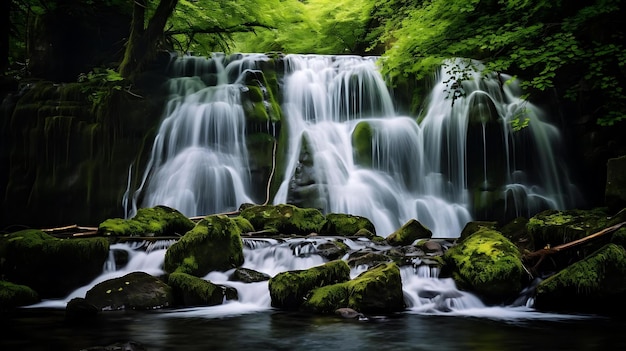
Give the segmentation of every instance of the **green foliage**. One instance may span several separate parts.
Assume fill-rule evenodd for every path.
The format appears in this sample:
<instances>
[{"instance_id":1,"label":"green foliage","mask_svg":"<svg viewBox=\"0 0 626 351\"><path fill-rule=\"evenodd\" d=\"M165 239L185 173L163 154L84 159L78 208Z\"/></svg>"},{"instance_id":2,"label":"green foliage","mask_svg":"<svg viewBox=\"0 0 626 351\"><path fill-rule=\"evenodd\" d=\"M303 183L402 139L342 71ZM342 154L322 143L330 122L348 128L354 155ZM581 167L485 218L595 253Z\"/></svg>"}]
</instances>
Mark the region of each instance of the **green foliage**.
<instances>
[{"instance_id":1,"label":"green foliage","mask_svg":"<svg viewBox=\"0 0 626 351\"><path fill-rule=\"evenodd\" d=\"M115 91L121 91L126 80L115 70L106 68L95 68L86 74L81 73L78 78L78 83L83 83L81 86L81 92L88 94L88 99L92 104L94 112L102 104L107 102L114 90Z\"/></svg>"},{"instance_id":2,"label":"green foliage","mask_svg":"<svg viewBox=\"0 0 626 351\"><path fill-rule=\"evenodd\" d=\"M624 92L624 68L626 61L623 26L619 25L623 14L619 0L598 0L585 4L561 1L531 0L520 1L432 0L415 4L401 3L402 10L392 24L387 24L378 41L389 47L384 56L384 71L393 77L414 77L418 79L426 78L446 59L457 57L477 59L485 63L485 72L507 72L523 78L522 87L535 92L554 88L557 84L569 87L563 97L573 100L598 97L599 125L611 125L626 118L626 96ZM517 128L524 126L524 120L520 120L512 127ZM387 6L396 2L380 1Z\"/></svg>"},{"instance_id":3,"label":"green foliage","mask_svg":"<svg viewBox=\"0 0 626 351\"><path fill-rule=\"evenodd\" d=\"M165 35L173 48L182 52L192 52L204 55L216 51L228 52L233 44L232 35L239 32L253 32L260 28L270 29L276 27L277 23L281 21L285 14L285 1L279 0L242 0L238 1L224 0L180 0L172 16L169 18ZM151 15L157 4L153 4L149 9L148 14Z\"/></svg>"},{"instance_id":4,"label":"green foliage","mask_svg":"<svg viewBox=\"0 0 626 351\"><path fill-rule=\"evenodd\" d=\"M307 1L283 0L280 5L282 9L276 29L258 31L257 36L241 35L236 36L236 45L234 49L239 51L250 52L282 51L288 53L311 53L324 54L365 53L369 45L370 26L372 21L371 13L374 7L374 2L370 0L311 0Z\"/></svg>"}]
</instances>

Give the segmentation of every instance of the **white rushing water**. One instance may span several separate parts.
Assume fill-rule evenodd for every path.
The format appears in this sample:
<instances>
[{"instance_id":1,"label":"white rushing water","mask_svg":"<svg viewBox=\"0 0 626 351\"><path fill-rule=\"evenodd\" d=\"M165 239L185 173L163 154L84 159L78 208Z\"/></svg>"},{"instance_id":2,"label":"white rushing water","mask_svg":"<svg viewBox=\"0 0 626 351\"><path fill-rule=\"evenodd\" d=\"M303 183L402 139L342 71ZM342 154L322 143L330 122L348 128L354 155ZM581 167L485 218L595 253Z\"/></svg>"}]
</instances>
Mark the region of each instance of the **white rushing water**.
<instances>
[{"instance_id":1,"label":"white rushing water","mask_svg":"<svg viewBox=\"0 0 626 351\"><path fill-rule=\"evenodd\" d=\"M434 238L456 238L466 223L477 217L489 219L532 215L543 208L566 209L578 201L576 188L570 184L561 151L559 129L545 122L541 110L521 98L519 86L506 75L484 77L464 61L451 61L440 70L420 116L399 115L374 57L310 55L287 55L281 58L284 72L277 72L282 105L281 135L273 135L283 145L284 161L278 174L284 175L276 194L272 194L273 204L294 203L299 206L320 208L324 213L347 213L367 217L374 223L378 235L386 237L413 217L432 230ZM246 91L245 78L251 71L261 75L263 64L271 59L264 54L248 54L229 57L217 53L211 57L180 57L172 60L168 84L171 95L145 171L137 190L130 189L131 170L124 204L129 218L140 207L166 205L192 216L232 211L244 203L260 202L250 194L264 193L265 184L251 184L250 162L246 145L246 123L241 94ZM518 131L511 127L517 121L528 121L528 127ZM268 133L277 133L273 128L267 127Z\"/></svg>"},{"instance_id":2,"label":"white rushing water","mask_svg":"<svg viewBox=\"0 0 626 351\"><path fill-rule=\"evenodd\" d=\"M581 316L545 313L536 311L532 307L532 301L522 294L516 306L486 306L475 296L470 293L458 290L452 278L440 279L438 269L425 264L401 266L401 276L406 307L406 313L428 315L455 316L469 316L499 320L558 319L585 318ZM328 261L317 253L317 246L331 240L341 240L352 250L356 251L371 248L384 249L384 247L364 239L356 241L344 238L318 237L282 240L266 239L244 239L244 263L242 267L264 273L272 277L281 272L306 269L323 264ZM63 299L45 301L27 307L62 308L73 298L85 297L87 291L97 284L106 280L121 277L127 274L140 271L156 276L164 275L163 266L165 251L173 242L169 241L118 244L112 245L109 260L105 263L102 274L90 283L76 290ZM246 283L228 280L234 270L211 272L202 278L218 284L234 287L238 293L238 301L226 301L221 305L206 307L194 307L166 310L160 315L164 317L186 317L219 318L273 310L267 281ZM115 250L128 254L128 263L116 268ZM353 279L366 270L366 266L352 267L350 275Z\"/></svg>"}]
</instances>

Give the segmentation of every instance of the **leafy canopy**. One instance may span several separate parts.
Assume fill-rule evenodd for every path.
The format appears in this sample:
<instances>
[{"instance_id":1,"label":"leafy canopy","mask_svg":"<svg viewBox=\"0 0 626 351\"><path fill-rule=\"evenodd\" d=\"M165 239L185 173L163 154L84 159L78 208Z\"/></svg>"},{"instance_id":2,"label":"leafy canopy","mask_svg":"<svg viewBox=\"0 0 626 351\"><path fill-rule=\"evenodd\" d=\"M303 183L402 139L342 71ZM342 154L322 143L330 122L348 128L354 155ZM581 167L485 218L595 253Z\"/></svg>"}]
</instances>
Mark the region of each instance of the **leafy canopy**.
<instances>
[{"instance_id":1,"label":"leafy canopy","mask_svg":"<svg viewBox=\"0 0 626 351\"><path fill-rule=\"evenodd\" d=\"M392 76L425 78L446 58L461 57L482 60L488 72L509 72L524 78L523 86L531 90L542 91L559 86L570 86L563 96L573 100L590 94L600 98L597 108L602 110L602 115L598 120L598 124L607 125L626 119L626 97L624 90L626 51L624 44L623 13L620 0L596 0L583 3L561 0L429 0L417 5L403 4L403 18L399 27L395 24L387 25L379 40L389 48L385 53L384 70Z\"/></svg>"}]
</instances>

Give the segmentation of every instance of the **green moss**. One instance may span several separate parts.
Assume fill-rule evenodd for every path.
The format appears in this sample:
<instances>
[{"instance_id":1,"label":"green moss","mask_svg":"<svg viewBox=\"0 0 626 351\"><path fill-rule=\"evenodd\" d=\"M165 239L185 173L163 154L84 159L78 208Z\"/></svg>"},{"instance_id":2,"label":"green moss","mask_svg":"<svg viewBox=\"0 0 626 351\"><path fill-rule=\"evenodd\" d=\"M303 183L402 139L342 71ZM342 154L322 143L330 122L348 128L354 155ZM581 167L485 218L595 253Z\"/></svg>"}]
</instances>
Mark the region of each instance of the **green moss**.
<instances>
[{"instance_id":1,"label":"green moss","mask_svg":"<svg viewBox=\"0 0 626 351\"><path fill-rule=\"evenodd\" d=\"M279 205L262 205L249 207L242 210L240 215L251 223L256 230L274 230L279 233L288 234L308 235L313 232L319 232L326 221L325 217L319 210L311 208L300 208L292 205L284 204Z\"/></svg>"},{"instance_id":2,"label":"green moss","mask_svg":"<svg viewBox=\"0 0 626 351\"><path fill-rule=\"evenodd\" d=\"M0 311L7 310L16 307L30 305L39 302L38 294L34 290L27 286L0 280Z\"/></svg>"},{"instance_id":3,"label":"green moss","mask_svg":"<svg viewBox=\"0 0 626 351\"><path fill-rule=\"evenodd\" d=\"M172 288L159 279L144 272L133 272L121 277L107 280L97 284L85 294L86 301L102 310L115 310L126 309L149 310L157 308L168 307L173 305L174 301Z\"/></svg>"},{"instance_id":4,"label":"green moss","mask_svg":"<svg viewBox=\"0 0 626 351\"><path fill-rule=\"evenodd\" d=\"M178 234L184 234L195 226L193 222L178 211L165 206L158 206L153 208L142 208L138 210L136 215L132 219L128 220L116 218L106 220L100 224L98 230L100 234L107 236L143 236L147 235L164 236Z\"/></svg>"},{"instance_id":5,"label":"green moss","mask_svg":"<svg viewBox=\"0 0 626 351\"><path fill-rule=\"evenodd\" d=\"M360 216L336 213L331 213L326 215L326 222L322 228L320 233L326 235L349 236L354 236L359 232L364 236L370 239L375 236L375 228L372 222L367 218Z\"/></svg>"},{"instance_id":6,"label":"green moss","mask_svg":"<svg viewBox=\"0 0 626 351\"><path fill-rule=\"evenodd\" d=\"M355 161L357 163L363 166L372 166L372 157L373 153L372 146L372 142L373 134L371 126L368 122L359 122L355 127L352 133L352 143Z\"/></svg>"},{"instance_id":7,"label":"green moss","mask_svg":"<svg viewBox=\"0 0 626 351\"><path fill-rule=\"evenodd\" d=\"M398 266L394 263L383 263L363 273L349 281L315 289L310 293L303 307L321 313L332 313L339 308L346 307L365 313L389 313L401 311L405 308L403 297L401 278Z\"/></svg>"},{"instance_id":8,"label":"green moss","mask_svg":"<svg viewBox=\"0 0 626 351\"><path fill-rule=\"evenodd\" d=\"M29 286L36 290L42 297L51 297L64 296L72 290L88 283L102 272L102 267L109 254L109 242L106 238L58 239L38 230L24 230L11 234L3 239L3 247L5 261L3 268L3 272L7 279L13 282ZM59 279L59 272L63 272L63 277Z\"/></svg>"},{"instance_id":9,"label":"green moss","mask_svg":"<svg viewBox=\"0 0 626 351\"><path fill-rule=\"evenodd\" d=\"M537 287L536 306L541 309L581 311L593 310L597 309L601 311L622 310L619 306L626 306L624 299L626 292L626 250L621 246L614 244L608 244L583 260L575 263L563 270L541 282Z\"/></svg>"},{"instance_id":10,"label":"green moss","mask_svg":"<svg viewBox=\"0 0 626 351\"><path fill-rule=\"evenodd\" d=\"M298 308L304 301L305 296L314 288L320 287L346 281L350 279L350 269L344 261L338 260L334 260L323 265L304 270L290 271L280 273L270 279L268 284L273 307L289 309Z\"/></svg>"},{"instance_id":11,"label":"green moss","mask_svg":"<svg viewBox=\"0 0 626 351\"><path fill-rule=\"evenodd\" d=\"M176 300L183 305L188 306L210 306L222 304L224 297L223 290L219 286L200 278L184 273L173 273L169 275L168 283L173 289Z\"/></svg>"},{"instance_id":12,"label":"green moss","mask_svg":"<svg viewBox=\"0 0 626 351\"><path fill-rule=\"evenodd\" d=\"M196 276L203 276L212 271L229 269L242 265L244 260L241 232L253 231L252 225L243 218L231 218L221 215L215 215L206 217L167 250L165 257L165 270L169 272L177 272L186 273Z\"/></svg>"},{"instance_id":13,"label":"green moss","mask_svg":"<svg viewBox=\"0 0 626 351\"><path fill-rule=\"evenodd\" d=\"M386 239L387 243L394 246L402 246L410 245L416 240L425 238L429 240L432 236L432 232L418 221L414 219L411 219L401 227L397 230L389 235Z\"/></svg>"},{"instance_id":14,"label":"green moss","mask_svg":"<svg viewBox=\"0 0 626 351\"><path fill-rule=\"evenodd\" d=\"M458 286L463 289L473 291L490 302L506 300L515 297L521 290L525 275L518 248L501 234L496 231L483 227L460 243L446 251L442 258L446 264L445 269L450 271L450 275L454 278Z\"/></svg>"},{"instance_id":15,"label":"green moss","mask_svg":"<svg viewBox=\"0 0 626 351\"><path fill-rule=\"evenodd\" d=\"M614 224L604 209L599 208L592 210L570 210L564 211L550 210L542 212L529 219L526 227L535 244L535 249L540 249L548 245L555 246L585 237L591 234Z\"/></svg>"}]
</instances>

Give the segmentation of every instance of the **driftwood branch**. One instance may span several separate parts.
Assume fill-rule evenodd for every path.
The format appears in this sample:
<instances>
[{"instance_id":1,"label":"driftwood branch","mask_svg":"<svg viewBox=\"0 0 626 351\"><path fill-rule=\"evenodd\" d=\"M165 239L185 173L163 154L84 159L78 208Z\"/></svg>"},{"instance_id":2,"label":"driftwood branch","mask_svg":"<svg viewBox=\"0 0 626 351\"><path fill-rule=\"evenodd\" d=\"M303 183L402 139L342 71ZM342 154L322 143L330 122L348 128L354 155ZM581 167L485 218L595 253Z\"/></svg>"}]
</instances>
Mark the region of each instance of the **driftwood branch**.
<instances>
[{"instance_id":1,"label":"driftwood branch","mask_svg":"<svg viewBox=\"0 0 626 351\"><path fill-rule=\"evenodd\" d=\"M626 222L622 222L612 226L580 239L576 240L563 244L554 247L544 248L527 254L523 256L523 261L530 261L538 258L537 262L533 265L533 270L535 270L547 256L573 248L596 239L605 235L613 232L619 229L626 224Z\"/></svg>"}]
</instances>

